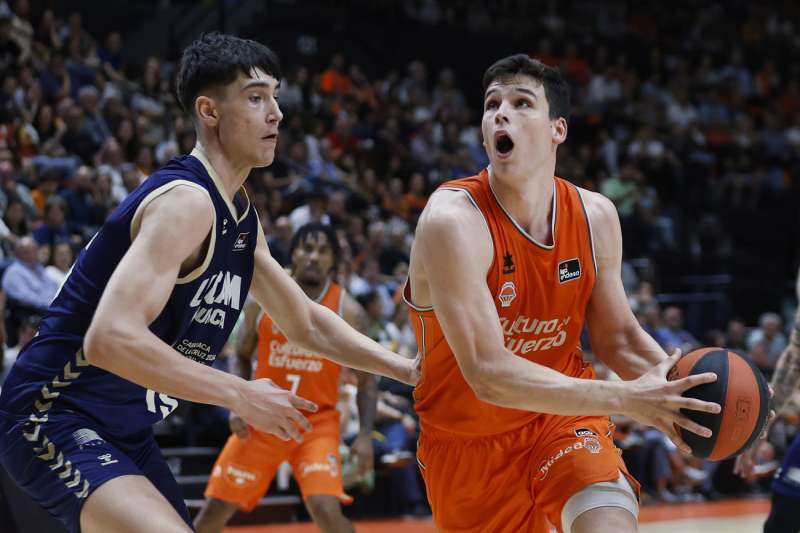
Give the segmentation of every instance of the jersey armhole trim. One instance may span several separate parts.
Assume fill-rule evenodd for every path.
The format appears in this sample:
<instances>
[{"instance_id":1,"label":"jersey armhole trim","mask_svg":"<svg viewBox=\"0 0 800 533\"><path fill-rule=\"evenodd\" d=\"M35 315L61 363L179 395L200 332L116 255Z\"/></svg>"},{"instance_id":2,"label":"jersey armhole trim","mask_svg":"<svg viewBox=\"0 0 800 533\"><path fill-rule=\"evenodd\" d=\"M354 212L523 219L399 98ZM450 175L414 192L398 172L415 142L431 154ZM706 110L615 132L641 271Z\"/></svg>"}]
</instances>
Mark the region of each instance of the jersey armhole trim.
<instances>
[{"instance_id":1,"label":"jersey armhole trim","mask_svg":"<svg viewBox=\"0 0 800 533\"><path fill-rule=\"evenodd\" d=\"M592 225L591 220L588 214L581 190L579 187L575 187L577 193L585 216L588 228L589 240L594 268L596 276L598 273L598 268L596 260L594 239Z\"/></svg>"},{"instance_id":2,"label":"jersey armhole trim","mask_svg":"<svg viewBox=\"0 0 800 533\"><path fill-rule=\"evenodd\" d=\"M173 180L155 189L146 195L144 199L140 202L135 211L130 224L130 239L132 243L138 234L141 224L141 220L145 209L154 199L179 186L187 186L203 192L210 198L209 192L201 186L193 182L186 180ZM214 252L216 236L216 213L212 221L209 243L203 263L186 275L177 279L175 284L186 284L198 278L207 268L211 261Z\"/></svg>"},{"instance_id":3,"label":"jersey armhole trim","mask_svg":"<svg viewBox=\"0 0 800 533\"><path fill-rule=\"evenodd\" d=\"M491 255L493 264L495 260L495 250L492 235L488 221L485 215L478 205L471 193L467 189L458 187L440 187L436 190L446 190L464 193L472 205L482 217L492 250ZM433 306L422 307L415 304L411 301L410 277L407 277L402 293L402 297L406 304L417 312L430 312L434 310ZM491 262L488 269L491 270Z\"/></svg>"}]
</instances>

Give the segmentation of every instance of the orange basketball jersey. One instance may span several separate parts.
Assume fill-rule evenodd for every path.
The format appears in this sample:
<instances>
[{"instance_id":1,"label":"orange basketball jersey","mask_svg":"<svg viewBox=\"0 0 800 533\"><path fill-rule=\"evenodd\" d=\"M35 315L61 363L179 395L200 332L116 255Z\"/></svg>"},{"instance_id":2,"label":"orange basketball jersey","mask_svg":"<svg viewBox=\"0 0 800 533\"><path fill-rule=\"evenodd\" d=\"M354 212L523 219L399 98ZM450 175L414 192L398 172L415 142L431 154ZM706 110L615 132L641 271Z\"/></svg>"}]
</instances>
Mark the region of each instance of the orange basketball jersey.
<instances>
[{"instance_id":1,"label":"orange basketball jersey","mask_svg":"<svg viewBox=\"0 0 800 533\"><path fill-rule=\"evenodd\" d=\"M292 390L296 394L318 404L320 412L330 409L335 409L338 396L338 384L341 368L338 364L290 343L266 313L262 313L258 326L258 357L255 378L269 378L279 386ZM338 284L330 282L317 302L341 315L344 292Z\"/></svg>"},{"instance_id":2,"label":"orange basketball jersey","mask_svg":"<svg viewBox=\"0 0 800 533\"><path fill-rule=\"evenodd\" d=\"M554 191L552 233L554 242L550 245L538 243L515 222L496 197L489 183L488 171L475 176L446 182L439 188L463 192L482 214L490 232L494 248L494 257L486 278L500 319L506 348L517 355L574 377L594 378L594 369L582 360L580 341L585 312L596 278L591 227L580 195L575 186L557 177L553 181ZM414 392L416 407L423 430L439 430L464 436L482 436L510 431L532 422L540 413L501 407L480 401L466 382L432 308L420 308L411 303L410 284L406 284L404 296L410 308L410 320L422 353L421 378Z\"/></svg>"}]
</instances>

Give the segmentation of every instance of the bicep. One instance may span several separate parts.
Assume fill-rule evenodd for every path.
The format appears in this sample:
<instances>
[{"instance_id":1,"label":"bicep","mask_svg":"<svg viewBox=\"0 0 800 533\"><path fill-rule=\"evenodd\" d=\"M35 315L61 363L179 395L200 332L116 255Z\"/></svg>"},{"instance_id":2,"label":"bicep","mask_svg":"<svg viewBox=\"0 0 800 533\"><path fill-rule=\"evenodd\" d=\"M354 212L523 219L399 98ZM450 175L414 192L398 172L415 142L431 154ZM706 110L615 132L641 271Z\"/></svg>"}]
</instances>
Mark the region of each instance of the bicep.
<instances>
[{"instance_id":1,"label":"bicep","mask_svg":"<svg viewBox=\"0 0 800 533\"><path fill-rule=\"evenodd\" d=\"M296 337L295 333L311 327L311 302L291 277L270 254L262 231L259 227L258 240L255 255L255 266L251 291L252 296L275 323L289 338Z\"/></svg>"},{"instance_id":2,"label":"bicep","mask_svg":"<svg viewBox=\"0 0 800 533\"><path fill-rule=\"evenodd\" d=\"M501 353L504 345L499 317L486 281L486 275L492 259L492 245L489 235L479 234L480 215L471 212L469 216L470 223L463 223L458 218L442 223L424 224L418 232L419 246L431 301L437 318L463 372L468 381L478 374L485 364Z\"/></svg>"},{"instance_id":3,"label":"bicep","mask_svg":"<svg viewBox=\"0 0 800 533\"><path fill-rule=\"evenodd\" d=\"M177 280L182 263L205 241L212 224L213 212L208 198L196 196L205 193L178 188L154 200L145 210L138 234L111 276L94 316L116 322L126 321L139 326L148 326L159 314L166 304Z\"/></svg>"}]
</instances>

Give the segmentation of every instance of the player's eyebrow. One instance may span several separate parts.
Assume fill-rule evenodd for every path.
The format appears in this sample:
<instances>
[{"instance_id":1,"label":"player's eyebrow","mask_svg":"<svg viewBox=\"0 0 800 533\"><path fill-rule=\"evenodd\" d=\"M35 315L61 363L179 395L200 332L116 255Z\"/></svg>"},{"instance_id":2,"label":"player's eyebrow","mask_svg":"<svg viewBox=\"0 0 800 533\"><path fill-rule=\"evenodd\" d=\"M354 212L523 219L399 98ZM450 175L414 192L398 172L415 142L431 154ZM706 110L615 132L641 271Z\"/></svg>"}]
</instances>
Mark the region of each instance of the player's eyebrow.
<instances>
[{"instance_id":1,"label":"player's eyebrow","mask_svg":"<svg viewBox=\"0 0 800 533\"><path fill-rule=\"evenodd\" d=\"M263 87L268 88L272 87L272 84L265 80L251 79L243 86L241 90L244 91L256 87ZM280 88L280 81L275 85L273 90L276 90Z\"/></svg>"},{"instance_id":2,"label":"player's eyebrow","mask_svg":"<svg viewBox=\"0 0 800 533\"><path fill-rule=\"evenodd\" d=\"M531 90L524 87L514 87L513 90L519 92L521 92L530 96L536 100L538 100L538 96ZM495 93L499 91L497 88L492 88L487 91L484 97L485 100Z\"/></svg>"}]
</instances>

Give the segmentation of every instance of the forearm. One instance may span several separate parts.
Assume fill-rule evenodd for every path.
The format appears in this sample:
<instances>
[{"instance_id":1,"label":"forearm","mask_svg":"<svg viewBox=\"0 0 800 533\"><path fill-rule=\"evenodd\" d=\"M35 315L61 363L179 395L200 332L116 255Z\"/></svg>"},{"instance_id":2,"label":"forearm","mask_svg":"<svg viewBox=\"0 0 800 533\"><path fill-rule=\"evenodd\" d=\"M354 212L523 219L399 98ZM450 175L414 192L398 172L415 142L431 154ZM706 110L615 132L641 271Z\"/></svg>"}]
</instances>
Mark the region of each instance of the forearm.
<instances>
[{"instance_id":1,"label":"forearm","mask_svg":"<svg viewBox=\"0 0 800 533\"><path fill-rule=\"evenodd\" d=\"M310 311L310 329L289 340L296 344L320 354L344 366L358 370L386 376L396 380L408 383L410 376L410 361L388 350L368 337L355 330L333 311L313 302Z\"/></svg>"},{"instance_id":2,"label":"forearm","mask_svg":"<svg viewBox=\"0 0 800 533\"><path fill-rule=\"evenodd\" d=\"M789 343L782 353L777 363L776 369L771 381L771 386L774 393L772 400L775 411L778 412L784 407L791 397L800 387L800 309L798 309Z\"/></svg>"},{"instance_id":3,"label":"forearm","mask_svg":"<svg viewBox=\"0 0 800 533\"><path fill-rule=\"evenodd\" d=\"M565 416L581 415L590 416L624 414L625 398L625 383L573 378L545 366L532 362L506 351L503 356L494 359L469 380L478 397L483 401L505 407Z\"/></svg>"},{"instance_id":4,"label":"forearm","mask_svg":"<svg viewBox=\"0 0 800 533\"><path fill-rule=\"evenodd\" d=\"M365 374L359 377L359 385L356 399L358 408L359 422L360 433L371 434L374 428L376 416L377 402L377 378L370 374Z\"/></svg>"},{"instance_id":5,"label":"forearm","mask_svg":"<svg viewBox=\"0 0 800 533\"><path fill-rule=\"evenodd\" d=\"M630 380L638 378L667 357L664 351L654 339L637 324L615 335L611 335L592 345L594 352L601 361L624 380Z\"/></svg>"},{"instance_id":6,"label":"forearm","mask_svg":"<svg viewBox=\"0 0 800 533\"><path fill-rule=\"evenodd\" d=\"M85 349L87 358L92 365L101 368L148 389L189 401L222 406L231 409L240 401L239 385L244 382L240 378L204 365L181 355L145 328L140 329L112 330L99 335L90 328L85 341Z\"/></svg>"}]
</instances>

